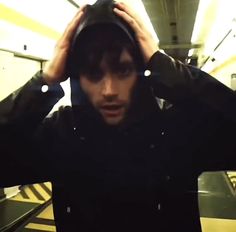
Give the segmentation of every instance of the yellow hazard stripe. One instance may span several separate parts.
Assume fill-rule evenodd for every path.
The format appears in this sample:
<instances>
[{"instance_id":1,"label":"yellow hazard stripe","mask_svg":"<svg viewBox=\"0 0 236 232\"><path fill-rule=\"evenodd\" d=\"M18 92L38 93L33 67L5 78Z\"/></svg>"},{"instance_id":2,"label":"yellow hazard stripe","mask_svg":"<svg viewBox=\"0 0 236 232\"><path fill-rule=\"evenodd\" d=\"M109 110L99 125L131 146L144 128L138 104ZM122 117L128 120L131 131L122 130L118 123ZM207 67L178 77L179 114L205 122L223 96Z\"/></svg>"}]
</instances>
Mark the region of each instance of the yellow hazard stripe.
<instances>
[{"instance_id":1,"label":"yellow hazard stripe","mask_svg":"<svg viewBox=\"0 0 236 232\"><path fill-rule=\"evenodd\" d=\"M44 183L47 187L48 188L51 190L52 190L52 187L51 182L44 182Z\"/></svg>"},{"instance_id":2,"label":"yellow hazard stripe","mask_svg":"<svg viewBox=\"0 0 236 232\"><path fill-rule=\"evenodd\" d=\"M227 171L227 173L230 183L231 181L232 186L234 189L235 191L236 189L236 172L234 171Z\"/></svg>"},{"instance_id":3,"label":"yellow hazard stripe","mask_svg":"<svg viewBox=\"0 0 236 232\"><path fill-rule=\"evenodd\" d=\"M3 20L12 23L16 25L27 29L40 34L47 37L51 39L57 40L60 36L60 33L47 26L32 19L6 6L2 4L0 4L0 20Z\"/></svg>"},{"instance_id":4,"label":"yellow hazard stripe","mask_svg":"<svg viewBox=\"0 0 236 232\"><path fill-rule=\"evenodd\" d=\"M47 208L42 211L38 216L37 214L37 218L46 219L54 220L54 216L52 204L50 204Z\"/></svg>"},{"instance_id":5,"label":"yellow hazard stripe","mask_svg":"<svg viewBox=\"0 0 236 232\"><path fill-rule=\"evenodd\" d=\"M23 198L19 196L15 196L17 197L11 198L8 200L21 202L30 203L35 203L42 204L46 202L44 201L39 200L27 199Z\"/></svg>"},{"instance_id":6,"label":"yellow hazard stripe","mask_svg":"<svg viewBox=\"0 0 236 232\"><path fill-rule=\"evenodd\" d=\"M39 224L34 223L30 223L24 228L37 230L48 231L56 231L56 227L54 226Z\"/></svg>"},{"instance_id":7,"label":"yellow hazard stripe","mask_svg":"<svg viewBox=\"0 0 236 232\"><path fill-rule=\"evenodd\" d=\"M207 231L212 232L210 231L219 232L225 231L230 232L235 232L236 224L236 220L227 219L211 218L203 218L202 216L201 221L202 231L209 232Z\"/></svg>"},{"instance_id":8,"label":"yellow hazard stripe","mask_svg":"<svg viewBox=\"0 0 236 232\"><path fill-rule=\"evenodd\" d=\"M30 197L30 199L34 201L38 201L38 199L35 195L30 188L28 188L28 187L24 189L26 194Z\"/></svg>"},{"instance_id":9,"label":"yellow hazard stripe","mask_svg":"<svg viewBox=\"0 0 236 232\"><path fill-rule=\"evenodd\" d=\"M234 171L227 171L227 173L229 177L234 176L236 176L236 172Z\"/></svg>"},{"instance_id":10,"label":"yellow hazard stripe","mask_svg":"<svg viewBox=\"0 0 236 232\"><path fill-rule=\"evenodd\" d=\"M51 195L52 187L50 182L46 182L44 183L37 183L33 185L32 185L36 192L33 192L30 187L31 186L26 186L15 196L9 199L9 200L25 202L37 203L42 204L51 199ZM38 198L38 194L39 195L44 198ZM42 185L46 186L43 189ZM38 193L37 195L35 194ZM46 191L45 189L46 187Z\"/></svg>"},{"instance_id":11,"label":"yellow hazard stripe","mask_svg":"<svg viewBox=\"0 0 236 232\"><path fill-rule=\"evenodd\" d=\"M51 197L52 196L48 194L40 185L41 184L34 184L35 189L39 192L46 201L50 199Z\"/></svg>"}]
</instances>

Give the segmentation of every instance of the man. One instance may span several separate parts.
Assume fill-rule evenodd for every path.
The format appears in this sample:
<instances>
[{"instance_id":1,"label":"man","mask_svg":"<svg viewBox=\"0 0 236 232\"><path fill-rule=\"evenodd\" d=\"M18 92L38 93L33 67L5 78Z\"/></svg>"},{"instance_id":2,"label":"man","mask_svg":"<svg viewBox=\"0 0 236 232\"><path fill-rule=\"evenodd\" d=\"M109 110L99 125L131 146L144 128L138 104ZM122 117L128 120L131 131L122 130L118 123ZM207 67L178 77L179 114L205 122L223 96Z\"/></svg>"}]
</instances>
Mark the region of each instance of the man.
<instances>
[{"instance_id":1,"label":"man","mask_svg":"<svg viewBox=\"0 0 236 232\"><path fill-rule=\"evenodd\" d=\"M234 135L235 131L235 93L210 76L195 68L183 64L159 52L156 44L139 19L126 4L109 1L97 1L96 5L82 7L67 28L57 45L54 56L45 69L34 77L23 87L1 102L0 108L1 144L7 168L27 167L27 172L13 177L1 176L0 182L2 186L9 186L18 183L30 183L51 180L53 189L53 205L57 231L157 231L196 232L201 230L198 207L197 178L203 171L232 169L236 168ZM59 83L69 76L71 77L72 107L61 108L50 117L45 118L54 105L63 94ZM168 109L161 108L157 101L160 97L172 103ZM48 91L42 93L41 86L48 85ZM145 68L151 72L147 78L144 74Z\"/></svg>"}]
</instances>

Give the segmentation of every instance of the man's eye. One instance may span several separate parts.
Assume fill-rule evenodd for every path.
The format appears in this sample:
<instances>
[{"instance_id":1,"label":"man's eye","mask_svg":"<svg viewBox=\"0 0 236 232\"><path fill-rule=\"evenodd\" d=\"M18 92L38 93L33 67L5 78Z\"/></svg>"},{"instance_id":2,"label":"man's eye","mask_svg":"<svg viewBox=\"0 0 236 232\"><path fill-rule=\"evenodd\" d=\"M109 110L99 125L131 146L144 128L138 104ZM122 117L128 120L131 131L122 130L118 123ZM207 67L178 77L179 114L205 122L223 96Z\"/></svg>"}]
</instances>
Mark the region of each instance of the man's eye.
<instances>
[{"instance_id":1,"label":"man's eye","mask_svg":"<svg viewBox=\"0 0 236 232\"><path fill-rule=\"evenodd\" d=\"M116 71L117 74L122 77L126 77L129 76L134 72L134 68L132 67L122 67L117 70Z\"/></svg>"},{"instance_id":2,"label":"man's eye","mask_svg":"<svg viewBox=\"0 0 236 232\"><path fill-rule=\"evenodd\" d=\"M95 81L93 82L100 81L102 79L103 75L103 73L99 71L91 71L93 72L88 72L86 75L86 77L91 81Z\"/></svg>"}]
</instances>

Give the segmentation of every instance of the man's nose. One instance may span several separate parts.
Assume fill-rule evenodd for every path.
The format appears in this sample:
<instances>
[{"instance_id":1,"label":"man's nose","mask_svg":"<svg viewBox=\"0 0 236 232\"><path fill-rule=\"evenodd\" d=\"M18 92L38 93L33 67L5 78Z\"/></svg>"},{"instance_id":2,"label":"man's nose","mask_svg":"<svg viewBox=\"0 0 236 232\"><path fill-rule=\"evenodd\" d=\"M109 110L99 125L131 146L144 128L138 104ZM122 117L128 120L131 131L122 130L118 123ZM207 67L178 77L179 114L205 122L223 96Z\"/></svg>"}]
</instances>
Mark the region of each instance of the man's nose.
<instances>
[{"instance_id":1,"label":"man's nose","mask_svg":"<svg viewBox=\"0 0 236 232\"><path fill-rule=\"evenodd\" d=\"M110 98L112 99L118 96L118 88L116 80L110 75L106 75L103 80L103 82L102 95L106 98Z\"/></svg>"}]
</instances>

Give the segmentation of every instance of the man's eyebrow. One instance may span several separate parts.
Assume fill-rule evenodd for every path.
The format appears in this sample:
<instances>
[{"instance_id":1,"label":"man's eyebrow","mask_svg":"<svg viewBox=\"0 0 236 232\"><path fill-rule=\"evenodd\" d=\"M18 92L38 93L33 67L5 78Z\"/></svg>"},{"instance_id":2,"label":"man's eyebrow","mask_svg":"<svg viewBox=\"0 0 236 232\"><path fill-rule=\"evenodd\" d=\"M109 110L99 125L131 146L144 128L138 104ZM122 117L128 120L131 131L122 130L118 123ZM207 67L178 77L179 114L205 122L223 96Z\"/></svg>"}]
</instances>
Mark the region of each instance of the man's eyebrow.
<instances>
[{"instance_id":1,"label":"man's eyebrow","mask_svg":"<svg viewBox=\"0 0 236 232\"><path fill-rule=\"evenodd\" d=\"M125 69L125 70L129 69L127 70L135 70L135 66L134 62L130 61L122 61L120 62L119 62L110 66L110 70L114 71L115 72L120 71Z\"/></svg>"},{"instance_id":2,"label":"man's eyebrow","mask_svg":"<svg viewBox=\"0 0 236 232\"><path fill-rule=\"evenodd\" d=\"M117 65L123 65L130 66L134 66L134 62L131 60L123 60L119 61Z\"/></svg>"},{"instance_id":3,"label":"man's eyebrow","mask_svg":"<svg viewBox=\"0 0 236 232\"><path fill-rule=\"evenodd\" d=\"M119 62L112 65L111 68L114 70L122 69L123 68L127 68L134 69L135 67L135 66L134 62L130 61L119 61Z\"/></svg>"}]
</instances>

